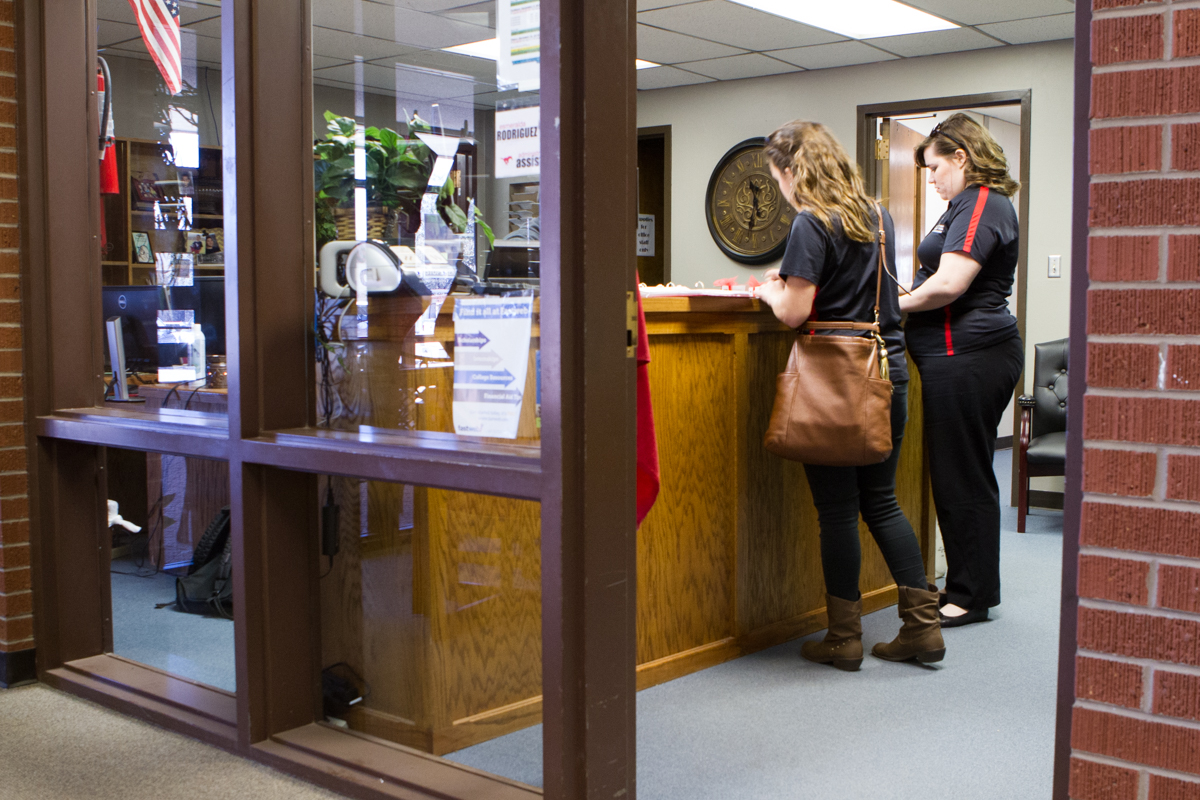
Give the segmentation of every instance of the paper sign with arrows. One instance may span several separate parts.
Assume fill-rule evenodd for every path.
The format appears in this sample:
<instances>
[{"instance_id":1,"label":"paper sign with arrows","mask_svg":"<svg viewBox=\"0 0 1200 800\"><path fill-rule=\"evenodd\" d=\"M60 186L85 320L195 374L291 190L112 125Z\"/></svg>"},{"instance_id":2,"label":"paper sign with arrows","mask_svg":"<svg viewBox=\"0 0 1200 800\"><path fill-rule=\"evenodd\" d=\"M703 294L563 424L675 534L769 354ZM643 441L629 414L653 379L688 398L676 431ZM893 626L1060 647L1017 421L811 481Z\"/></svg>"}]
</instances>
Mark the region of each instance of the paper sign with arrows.
<instances>
[{"instance_id":1,"label":"paper sign with arrows","mask_svg":"<svg viewBox=\"0 0 1200 800\"><path fill-rule=\"evenodd\" d=\"M458 299L454 309L455 338L453 418L456 432L460 434L515 439L524 397L528 367L533 297L485 297Z\"/></svg>"}]
</instances>

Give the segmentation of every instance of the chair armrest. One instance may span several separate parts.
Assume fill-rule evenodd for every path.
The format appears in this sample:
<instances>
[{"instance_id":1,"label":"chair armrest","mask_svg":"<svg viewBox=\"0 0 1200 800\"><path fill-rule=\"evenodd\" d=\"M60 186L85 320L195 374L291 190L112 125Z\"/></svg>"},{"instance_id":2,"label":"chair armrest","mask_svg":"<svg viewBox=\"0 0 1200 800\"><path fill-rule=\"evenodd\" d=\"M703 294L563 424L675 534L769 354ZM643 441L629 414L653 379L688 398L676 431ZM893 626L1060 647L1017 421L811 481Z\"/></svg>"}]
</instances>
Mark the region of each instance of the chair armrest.
<instances>
[{"instance_id":1,"label":"chair armrest","mask_svg":"<svg viewBox=\"0 0 1200 800\"><path fill-rule=\"evenodd\" d=\"M1032 396L1022 395L1017 400L1020 410L1020 421L1018 441L1020 455L1023 469L1025 454L1031 440L1032 414L1036 401Z\"/></svg>"}]
</instances>

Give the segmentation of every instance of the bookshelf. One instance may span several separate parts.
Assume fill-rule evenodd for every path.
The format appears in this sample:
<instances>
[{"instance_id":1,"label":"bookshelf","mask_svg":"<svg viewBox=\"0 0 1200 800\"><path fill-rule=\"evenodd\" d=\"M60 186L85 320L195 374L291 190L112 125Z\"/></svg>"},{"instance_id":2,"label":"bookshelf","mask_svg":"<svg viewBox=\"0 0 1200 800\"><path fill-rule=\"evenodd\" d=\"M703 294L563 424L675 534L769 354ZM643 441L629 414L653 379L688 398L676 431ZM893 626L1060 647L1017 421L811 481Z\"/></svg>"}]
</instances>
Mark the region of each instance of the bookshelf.
<instances>
[{"instance_id":1,"label":"bookshelf","mask_svg":"<svg viewBox=\"0 0 1200 800\"><path fill-rule=\"evenodd\" d=\"M119 183L119 193L101 195L103 236L101 247L102 285L134 285L152 283L155 277L155 255L192 253L195 275L224 275L223 205L221 147L199 147L199 167L193 168L177 167L172 161L173 148L168 143L119 137L115 142ZM139 241L149 245L149 261L145 250L138 252Z\"/></svg>"}]
</instances>

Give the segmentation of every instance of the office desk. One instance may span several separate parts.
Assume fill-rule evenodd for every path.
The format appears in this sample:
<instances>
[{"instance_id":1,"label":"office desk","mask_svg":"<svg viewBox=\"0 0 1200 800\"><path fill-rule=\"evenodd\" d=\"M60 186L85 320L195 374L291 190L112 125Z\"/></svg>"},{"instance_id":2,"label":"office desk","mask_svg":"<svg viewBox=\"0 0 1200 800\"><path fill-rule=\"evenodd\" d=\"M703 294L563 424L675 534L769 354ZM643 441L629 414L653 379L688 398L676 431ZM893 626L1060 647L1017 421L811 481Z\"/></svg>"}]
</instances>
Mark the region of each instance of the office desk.
<instances>
[{"instance_id":1,"label":"office desk","mask_svg":"<svg viewBox=\"0 0 1200 800\"><path fill-rule=\"evenodd\" d=\"M760 445L774 397L775 377L785 364L793 335L755 300L735 298L659 298L645 303L652 358L650 374L662 474L661 496L638 533L637 602L638 684L642 689L821 629L826 625L817 522L802 467L767 454ZM541 709L539 506L532 502L391 484L334 480L341 510L341 550L321 584L323 662L345 662L366 679L372 693L347 716L352 728L434 753L445 753L537 723ZM370 385L354 388L356 418L346 422L392 428L414 422L421 430L450 431L451 375L447 368L436 378L440 389L428 391L434 372L374 371ZM898 494L932 566L933 518L922 443L919 381L914 380L909 393L910 419L899 468ZM862 587L866 612L894 603L897 595L880 554L864 528ZM392 366L411 344L387 334L404 328L375 323L361 357ZM537 430L528 399L520 426L523 440L536 442ZM437 329L439 340L453 342L449 302ZM420 407L401 402L420 380L425 388Z\"/></svg>"}]
</instances>

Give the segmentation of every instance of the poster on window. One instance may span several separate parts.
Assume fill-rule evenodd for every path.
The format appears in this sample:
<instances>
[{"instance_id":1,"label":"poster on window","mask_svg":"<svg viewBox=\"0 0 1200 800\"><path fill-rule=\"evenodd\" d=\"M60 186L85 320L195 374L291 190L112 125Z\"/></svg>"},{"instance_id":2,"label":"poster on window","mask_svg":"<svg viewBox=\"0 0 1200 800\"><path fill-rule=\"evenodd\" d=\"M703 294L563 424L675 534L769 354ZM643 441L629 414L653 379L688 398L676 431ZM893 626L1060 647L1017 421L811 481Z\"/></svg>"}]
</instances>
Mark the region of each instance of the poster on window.
<instances>
[{"instance_id":1,"label":"poster on window","mask_svg":"<svg viewBox=\"0 0 1200 800\"><path fill-rule=\"evenodd\" d=\"M529 358L533 297L485 297L459 299L454 306L455 341L454 360L453 423L457 434L516 439L524 397Z\"/></svg>"},{"instance_id":2,"label":"poster on window","mask_svg":"<svg viewBox=\"0 0 1200 800\"><path fill-rule=\"evenodd\" d=\"M540 105L515 109L497 110L495 116L495 178L509 178L535 176L540 175Z\"/></svg>"},{"instance_id":3,"label":"poster on window","mask_svg":"<svg viewBox=\"0 0 1200 800\"><path fill-rule=\"evenodd\" d=\"M497 83L500 91L515 89L522 92L532 92L540 90L540 0L501 0L498 4L497 35L499 47L499 56L497 66Z\"/></svg>"}]
</instances>

